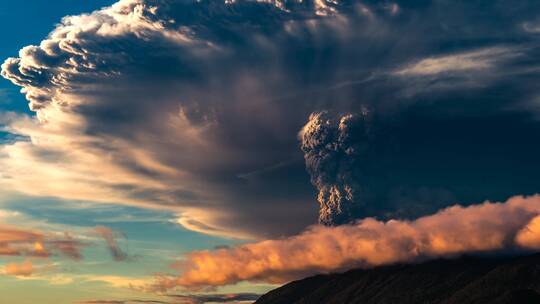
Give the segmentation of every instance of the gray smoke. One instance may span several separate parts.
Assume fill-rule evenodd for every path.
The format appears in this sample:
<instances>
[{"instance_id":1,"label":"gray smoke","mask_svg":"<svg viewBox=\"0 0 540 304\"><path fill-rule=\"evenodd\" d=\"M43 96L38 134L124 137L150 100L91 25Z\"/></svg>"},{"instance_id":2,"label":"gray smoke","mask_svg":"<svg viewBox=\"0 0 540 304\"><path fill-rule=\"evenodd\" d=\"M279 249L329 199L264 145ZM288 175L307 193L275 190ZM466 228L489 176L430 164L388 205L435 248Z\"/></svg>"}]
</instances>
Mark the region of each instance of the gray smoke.
<instances>
[{"instance_id":1,"label":"gray smoke","mask_svg":"<svg viewBox=\"0 0 540 304\"><path fill-rule=\"evenodd\" d=\"M320 112L311 114L308 122L302 129L299 135L307 169L311 177L311 182L319 190L317 199L320 205L319 216L319 223L330 226L343 224L352 220L356 211L363 208L363 195L362 182L365 178L362 174L362 169L357 162L369 154L370 130L370 113L365 109L357 114L347 114L335 119L326 112Z\"/></svg>"}]
</instances>

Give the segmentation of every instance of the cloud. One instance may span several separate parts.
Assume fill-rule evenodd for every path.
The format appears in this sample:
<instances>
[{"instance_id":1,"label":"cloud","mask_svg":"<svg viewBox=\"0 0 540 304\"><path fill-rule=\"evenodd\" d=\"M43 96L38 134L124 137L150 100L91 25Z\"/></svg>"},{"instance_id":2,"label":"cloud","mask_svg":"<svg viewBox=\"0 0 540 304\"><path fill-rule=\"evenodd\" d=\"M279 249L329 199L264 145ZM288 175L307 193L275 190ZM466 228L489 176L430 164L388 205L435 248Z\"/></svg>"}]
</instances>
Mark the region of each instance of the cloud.
<instances>
[{"instance_id":1,"label":"cloud","mask_svg":"<svg viewBox=\"0 0 540 304\"><path fill-rule=\"evenodd\" d=\"M222 61L226 54L212 32L219 29L205 26L199 34L189 25L195 20L212 13L213 8L200 4L177 3L170 7L158 1L153 5L144 1L121 1L111 7L86 15L67 17L40 45L23 48L17 58L10 58L3 64L2 75L22 87L37 118L21 117L8 126L10 132L30 139L2 147L3 184L22 192L44 196L58 196L71 199L121 203L170 210L179 214L200 214L205 209L205 217L214 220L199 227L217 227L221 230L231 232L232 227L222 227L234 217L228 205L220 206L221 201L233 204L237 201L229 192L235 193L240 184L232 171L259 165L255 158L236 158L240 147L227 147L220 134L217 118L212 113L216 97L193 94L194 86L210 86L198 80L200 73L211 73L209 63ZM267 14L284 14L271 5L256 4ZM229 6L222 3L218 9L224 18L233 18ZM209 104L201 104L193 99L207 99ZM156 107L148 103L149 95L154 100ZM177 15L189 10L191 15ZM220 88L212 88L212 94ZM111 123L115 125L102 128Z\"/></svg>"},{"instance_id":2,"label":"cloud","mask_svg":"<svg viewBox=\"0 0 540 304\"><path fill-rule=\"evenodd\" d=\"M112 6L87 14L65 17L41 43L22 48L17 56L4 61L1 75L22 89L34 114L10 117L3 129L16 137L0 147L0 187L38 196L52 196L72 200L113 203L166 210L179 215L179 223L192 230L229 237L260 238L287 235L300 231L316 219L315 208L308 207L314 196L298 147L297 134L311 113L323 110L339 113L360 113L364 106L388 121L398 121L403 149L421 146L428 153L432 147L406 135L415 134L418 121L410 110L435 120L428 130L443 130L436 135L450 145L452 139L461 138L463 122L443 118L480 120L489 129L506 125L515 134L527 119L526 114L515 121L506 120L509 107L532 96L537 80L535 48L537 43L520 25L535 18L539 3L531 1L517 7L507 0L495 4L397 1L392 3L372 1L353 2L319 1L251 1L193 2L154 0L121 0ZM430 206L432 200L448 206L455 199L466 204L485 199L504 199L516 193L533 193L527 183L515 183L495 193L458 187L450 189L422 181L421 185L387 191L401 200L410 200L410 192L426 198L418 203L419 207L394 210L415 217L442 206ZM517 174L510 161L525 151L535 154L539 147L529 147L531 138L522 138L509 157L502 146L488 146L478 164L492 159L491 167L503 167L505 176L526 176L536 171L535 162L525 174ZM459 151L447 163L455 164L451 177L466 166L467 151ZM487 130L475 138L477 142L491 138ZM483 184L485 179L480 177L467 184ZM536 125L526 130L535 139ZM427 78L416 86L412 78ZM404 181L415 180L409 175L399 177ZM444 169L433 180L443 180ZM367 210L364 216L377 214L376 210ZM433 157L443 155L446 151L434 151ZM454 126L456 133L441 132ZM456 78L468 86L456 86ZM415 163L407 158L400 165ZM443 89L433 94L433 86ZM421 152L417 160L427 160Z\"/></svg>"},{"instance_id":3,"label":"cloud","mask_svg":"<svg viewBox=\"0 0 540 304\"><path fill-rule=\"evenodd\" d=\"M472 51L423 59L408 65L394 72L398 76L431 76L440 74L463 73L474 71L485 70L490 68L494 68L496 63L519 55L519 51L502 47L489 48Z\"/></svg>"},{"instance_id":4,"label":"cloud","mask_svg":"<svg viewBox=\"0 0 540 304\"><path fill-rule=\"evenodd\" d=\"M27 260L21 263L9 263L4 266L4 269L3 273L7 275L20 276L30 276L33 274L34 270L33 264L31 261Z\"/></svg>"},{"instance_id":5,"label":"cloud","mask_svg":"<svg viewBox=\"0 0 540 304\"><path fill-rule=\"evenodd\" d=\"M87 244L73 238L69 233L64 233L63 236L51 234L46 234L39 231L28 230L6 225L0 225L0 256L16 256L39 257L47 257L53 254L59 254L77 260L83 258L79 250Z\"/></svg>"},{"instance_id":6,"label":"cloud","mask_svg":"<svg viewBox=\"0 0 540 304\"><path fill-rule=\"evenodd\" d=\"M530 221L526 226L519 231L516 237L516 241L522 246L526 248L529 248L533 250L540 250L540 217L538 216Z\"/></svg>"},{"instance_id":7,"label":"cloud","mask_svg":"<svg viewBox=\"0 0 540 304\"><path fill-rule=\"evenodd\" d=\"M95 226L94 231L104 239L111 254L115 261L125 261L128 257L127 253L126 253L120 248L116 239L119 233L115 233L112 229L104 226Z\"/></svg>"},{"instance_id":8,"label":"cloud","mask_svg":"<svg viewBox=\"0 0 540 304\"><path fill-rule=\"evenodd\" d=\"M35 230L6 225L0 225L0 257L24 257L23 262L10 262L5 264L2 268L1 274L15 276L23 279L32 277L33 278L40 279L36 275L53 268L53 264L45 265L36 264L36 261L47 261L51 257L57 256L77 261L82 259L81 249L90 244L76 239L66 232L62 234ZM51 281L57 280L55 276ZM17 212L16 216L20 216Z\"/></svg>"},{"instance_id":9,"label":"cloud","mask_svg":"<svg viewBox=\"0 0 540 304\"><path fill-rule=\"evenodd\" d=\"M141 278L126 276L104 275L83 275L77 278L89 282L102 282L117 288L127 288L137 290L142 290L147 284L148 278L145 277Z\"/></svg>"},{"instance_id":10,"label":"cloud","mask_svg":"<svg viewBox=\"0 0 540 304\"><path fill-rule=\"evenodd\" d=\"M538 22L524 22L523 25L523 30L527 32L532 34L536 34L540 33L540 23Z\"/></svg>"},{"instance_id":11,"label":"cloud","mask_svg":"<svg viewBox=\"0 0 540 304\"><path fill-rule=\"evenodd\" d=\"M193 252L175 266L182 273L175 279L163 280L160 287L169 288L180 286L187 288L199 288L232 284L242 281L261 281L275 283L280 283L318 273L340 271L356 267L368 267L403 262L414 262L430 258L454 256L466 253L493 252L498 250L538 248L537 224L540 213L540 195L526 197L516 196L503 203L486 202L482 204L467 207L455 206L444 209L432 215L419 218L413 221L390 220L385 222L370 217L353 224L334 227L314 226L299 235L282 239L265 241L237 246L233 248Z\"/></svg>"},{"instance_id":12,"label":"cloud","mask_svg":"<svg viewBox=\"0 0 540 304\"><path fill-rule=\"evenodd\" d=\"M9 226L2 226L0 229L0 254L5 256L16 255L22 255L24 254L40 256L45 256L49 255L45 251L42 245L42 241L44 237L42 233L24 230Z\"/></svg>"}]
</instances>

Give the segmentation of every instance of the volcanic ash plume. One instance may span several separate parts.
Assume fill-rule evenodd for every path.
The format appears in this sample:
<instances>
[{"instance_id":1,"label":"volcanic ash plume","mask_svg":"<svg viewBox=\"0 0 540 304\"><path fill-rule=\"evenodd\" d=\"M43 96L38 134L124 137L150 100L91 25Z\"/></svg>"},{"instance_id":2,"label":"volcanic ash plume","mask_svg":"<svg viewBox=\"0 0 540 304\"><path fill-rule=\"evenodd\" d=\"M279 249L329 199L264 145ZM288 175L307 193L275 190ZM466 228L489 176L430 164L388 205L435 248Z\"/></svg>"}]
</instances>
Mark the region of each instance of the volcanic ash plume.
<instances>
[{"instance_id":1,"label":"volcanic ash plume","mask_svg":"<svg viewBox=\"0 0 540 304\"><path fill-rule=\"evenodd\" d=\"M306 167L311 177L311 181L318 190L318 201L320 205L319 216L319 223L329 226L342 224L352 220L354 211L362 207L362 190L360 184L363 178L354 168L358 168L357 160L368 153L368 144L370 135L369 128L369 112L365 110L358 114L348 114L336 119L330 118L327 112L314 113L310 115L308 123L303 127L299 134L299 138L306 163Z\"/></svg>"}]
</instances>

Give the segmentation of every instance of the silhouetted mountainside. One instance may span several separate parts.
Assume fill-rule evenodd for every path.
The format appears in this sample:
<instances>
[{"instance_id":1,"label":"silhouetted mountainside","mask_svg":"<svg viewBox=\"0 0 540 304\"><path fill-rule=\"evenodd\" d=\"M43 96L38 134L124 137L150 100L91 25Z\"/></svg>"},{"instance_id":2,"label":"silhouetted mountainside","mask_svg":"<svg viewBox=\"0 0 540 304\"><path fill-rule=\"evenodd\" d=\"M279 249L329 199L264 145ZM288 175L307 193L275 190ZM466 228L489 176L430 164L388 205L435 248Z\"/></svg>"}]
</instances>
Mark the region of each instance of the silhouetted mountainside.
<instances>
[{"instance_id":1,"label":"silhouetted mountainside","mask_svg":"<svg viewBox=\"0 0 540 304\"><path fill-rule=\"evenodd\" d=\"M540 253L530 256L513 258L475 257L466 257L458 259L442 259L416 264L387 266L364 270L353 270L340 274L320 275L292 282L269 292L254 303L259 304L382 304L387 303L410 304L477 304L481 303L500 304L519 304L540 303Z\"/></svg>"}]
</instances>

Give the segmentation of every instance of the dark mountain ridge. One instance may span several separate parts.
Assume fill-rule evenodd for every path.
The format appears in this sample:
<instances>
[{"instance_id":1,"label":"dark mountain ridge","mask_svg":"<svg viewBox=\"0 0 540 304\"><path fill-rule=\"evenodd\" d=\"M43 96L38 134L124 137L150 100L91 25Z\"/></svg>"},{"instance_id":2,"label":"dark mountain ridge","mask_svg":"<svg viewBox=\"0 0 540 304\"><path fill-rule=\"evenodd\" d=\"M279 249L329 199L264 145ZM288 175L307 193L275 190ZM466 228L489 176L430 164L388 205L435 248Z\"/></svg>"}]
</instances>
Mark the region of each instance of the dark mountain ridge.
<instances>
[{"instance_id":1,"label":"dark mountain ridge","mask_svg":"<svg viewBox=\"0 0 540 304\"><path fill-rule=\"evenodd\" d=\"M540 253L534 255L515 257L475 257L469 256L456 259L439 259L417 264L408 264L387 266L368 269L359 269L337 274L319 275L292 282L273 290L262 296L254 303L259 304L382 304L386 303L407 304L479 304L483 303L498 304L519 304L540 303Z\"/></svg>"}]
</instances>

